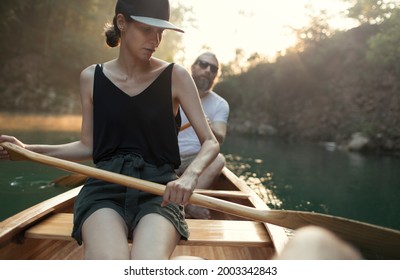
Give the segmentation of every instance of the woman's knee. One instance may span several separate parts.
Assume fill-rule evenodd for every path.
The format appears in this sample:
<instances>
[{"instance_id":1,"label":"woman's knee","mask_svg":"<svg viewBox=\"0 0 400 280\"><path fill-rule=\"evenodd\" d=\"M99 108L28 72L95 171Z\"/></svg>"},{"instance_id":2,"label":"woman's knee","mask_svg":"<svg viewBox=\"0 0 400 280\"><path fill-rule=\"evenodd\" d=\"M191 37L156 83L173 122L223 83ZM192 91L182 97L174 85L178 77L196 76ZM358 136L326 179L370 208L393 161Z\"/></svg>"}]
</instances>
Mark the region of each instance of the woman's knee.
<instances>
[{"instance_id":1,"label":"woman's knee","mask_svg":"<svg viewBox=\"0 0 400 280\"><path fill-rule=\"evenodd\" d=\"M218 155L216 158L207 170L212 176L217 176L220 174L226 163L225 157L221 154L218 154Z\"/></svg>"},{"instance_id":2,"label":"woman's knee","mask_svg":"<svg viewBox=\"0 0 400 280\"><path fill-rule=\"evenodd\" d=\"M224 156L220 153L220 155L219 153L217 157L217 161L219 165L219 166L221 169L222 171L222 169L226 164L226 160Z\"/></svg>"},{"instance_id":3,"label":"woman's knee","mask_svg":"<svg viewBox=\"0 0 400 280\"><path fill-rule=\"evenodd\" d=\"M133 245L131 253L131 259L146 259L154 260L159 259L164 260L169 259L181 237L174 225L166 218L158 214L153 213L145 216L141 219L134 231L133 236Z\"/></svg>"},{"instance_id":4,"label":"woman's knee","mask_svg":"<svg viewBox=\"0 0 400 280\"><path fill-rule=\"evenodd\" d=\"M84 223L82 229L82 233L85 259L104 260L119 259L129 259L129 247L127 237L127 228L122 218L115 210L107 208L102 208L90 215Z\"/></svg>"}]
</instances>

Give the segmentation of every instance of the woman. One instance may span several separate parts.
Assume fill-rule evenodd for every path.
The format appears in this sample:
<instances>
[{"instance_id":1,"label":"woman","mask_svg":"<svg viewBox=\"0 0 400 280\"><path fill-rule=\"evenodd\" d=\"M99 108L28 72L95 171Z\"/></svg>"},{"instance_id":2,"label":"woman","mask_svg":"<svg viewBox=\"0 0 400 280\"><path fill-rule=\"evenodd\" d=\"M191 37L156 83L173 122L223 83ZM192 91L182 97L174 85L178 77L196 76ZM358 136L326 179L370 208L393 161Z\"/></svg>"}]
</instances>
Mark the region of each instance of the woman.
<instances>
[{"instance_id":1,"label":"woman","mask_svg":"<svg viewBox=\"0 0 400 280\"><path fill-rule=\"evenodd\" d=\"M96 167L156 182L166 184L166 190L162 197L93 179L89 179L76 199L74 213L74 229L72 234L79 244L84 243L85 259L169 259L180 238L187 238L189 233L184 218L183 206L187 205L201 173L216 157L219 151L219 146L208 125L202 110L195 85L190 75L183 67L163 61L152 56L160 43L165 29L183 31L169 22L169 0L118 0L113 24L106 31L107 43L112 47L120 45L119 54L116 59L97 65L90 66L82 71L81 76L82 128L80 141L61 145L27 145L12 136L0 135L0 142L9 141L36 152L73 161L80 161L92 158ZM179 108L181 105L195 130L202 144L201 151L193 162L178 179L174 171L180 163L177 135L180 124ZM1 150L1 158L8 158L7 151ZM127 238L133 239L133 247L129 249Z\"/></svg>"}]
</instances>

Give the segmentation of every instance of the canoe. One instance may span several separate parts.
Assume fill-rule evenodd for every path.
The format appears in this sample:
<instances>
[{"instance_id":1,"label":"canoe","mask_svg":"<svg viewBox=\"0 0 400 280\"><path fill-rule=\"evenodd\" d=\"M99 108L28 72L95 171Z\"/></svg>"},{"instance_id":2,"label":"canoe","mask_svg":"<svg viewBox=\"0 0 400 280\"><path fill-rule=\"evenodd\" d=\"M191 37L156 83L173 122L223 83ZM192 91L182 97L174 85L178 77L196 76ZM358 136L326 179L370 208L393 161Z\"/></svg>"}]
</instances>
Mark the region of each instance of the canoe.
<instances>
[{"instance_id":1,"label":"canoe","mask_svg":"<svg viewBox=\"0 0 400 280\"><path fill-rule=\"evenodd\" d=\"M0 223L0 259L5 260L79 260L83 258L83 246L79 246L71 237L73 204L74 200L82 186L79 186L29 208L5 220ZM171 257L180 256L194 256L212 260L262 260L271 259L275 254L279 254L290 236L290 231L282 227L266 223L245 219L218 211L211 210L211 219L207 220L195 219L187 219L190 230L190 236L188 240L181 240ZM203 191L203 195L216 196L221 199L257 209L268 210L267 205L254 190L227 168L224 168L220 176L209 191Z\"/></svg>"},{"instance_id":2,"label":"canoe","mask_svg":"<svg viewBox=\"0 0 400 280\"><path fill-rule=\"evenodd\" d=\"M188 240L182 240L173 255L190 255L210 259L270 259L273 255L281 252L288 239L285 228L289 228L295 230L308 225L315 225L329 230L358 248L366 259L400 259L400 231L346 218L313 212L286 210L270 210L262 200L241 180L226 168L225 168L212 189L205 194L193 193L190 202L213 210L211 220L187 220L191 234ZM80 189L74 189L20 213L0 223L0 258L11 259L33 259L82 258L82 253L70 236L72 229L72 213L73 201ZM165 190L164 185L126 176L84 165L39 154L29 151L11 143L2 142L0 145L6 148L12 160L27 160L107 181L159 195L163 194ZM47 253L53 248L53 253ZM224 198L215 198L210 195Z\"/></svg>"}]
</instances>

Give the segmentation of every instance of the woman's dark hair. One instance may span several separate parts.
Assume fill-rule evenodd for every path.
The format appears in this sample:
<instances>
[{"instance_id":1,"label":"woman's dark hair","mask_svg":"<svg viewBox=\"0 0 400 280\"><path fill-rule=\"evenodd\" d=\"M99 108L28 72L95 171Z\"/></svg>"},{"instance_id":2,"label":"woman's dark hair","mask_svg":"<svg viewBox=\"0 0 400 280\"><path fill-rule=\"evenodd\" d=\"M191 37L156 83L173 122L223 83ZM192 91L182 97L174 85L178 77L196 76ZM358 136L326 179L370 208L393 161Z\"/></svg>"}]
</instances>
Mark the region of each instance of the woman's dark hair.
<instances>
[{"instance_id":1,"label":"woman's dark hair","mask_svg":"<svg viewBox=\"0 0 400 280\"><path fill-rule=\"evenodd\" d=\"M105 31L106 41L107 45L111 47L115 47L119 46L120 42L121 35L121 31L119 29L117 25L116 18L117 20L117 15L115 15L113 19L112 23L107 23L105 27ZM125 19L128 23L131 22L135 21L134 20L128 16L124 15Z\"/></svg>"},{"instance_id":2,"label":"woman's dark hair","mask_svg":"<svg viewBox=\"0 0 400 280\"><path fill-rule=\"evenodd\" d=\"M107 45L111 47L115 47L119 46L120 42L121 32L117 26L116 19L116 15L115 15L112 23L107 23L105 27L105 31L106 41Z\"/></svg>"}]
</instances>

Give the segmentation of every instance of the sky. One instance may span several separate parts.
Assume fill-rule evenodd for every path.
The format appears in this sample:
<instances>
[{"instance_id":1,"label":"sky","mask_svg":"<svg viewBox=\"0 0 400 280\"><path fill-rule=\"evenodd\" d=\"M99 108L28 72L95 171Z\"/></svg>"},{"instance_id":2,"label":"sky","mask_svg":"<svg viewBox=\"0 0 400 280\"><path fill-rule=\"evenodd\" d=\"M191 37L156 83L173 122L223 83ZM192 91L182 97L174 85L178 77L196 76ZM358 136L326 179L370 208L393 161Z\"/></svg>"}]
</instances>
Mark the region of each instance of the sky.
<instances>
[{"instance_id":1,"label":"sky","mask_svg":"<svg viewBox=\"0 0 400 280\"><path fill-rule=\"evenodd\" d=\"M235 58L235 49L244 49L246 56L256 52L272 59L278 51L283 50L295 43L295 36L288 27L294 27L299 28L307 25L308 21L306 4L311 4L317 10L325 9L330 14L334 15L346 10L346 3L340 0L234 0L169 0L172 6L180 1L184 5L193 9L196 27L186 28L183 37L185 49L185 61L191 62L203 49L206 44L218 57L221 63L227 63ZM342 29L347 29L354 25L354 21L336 19L331 22L331 26Z\"/></svg>"}]
</instances>

